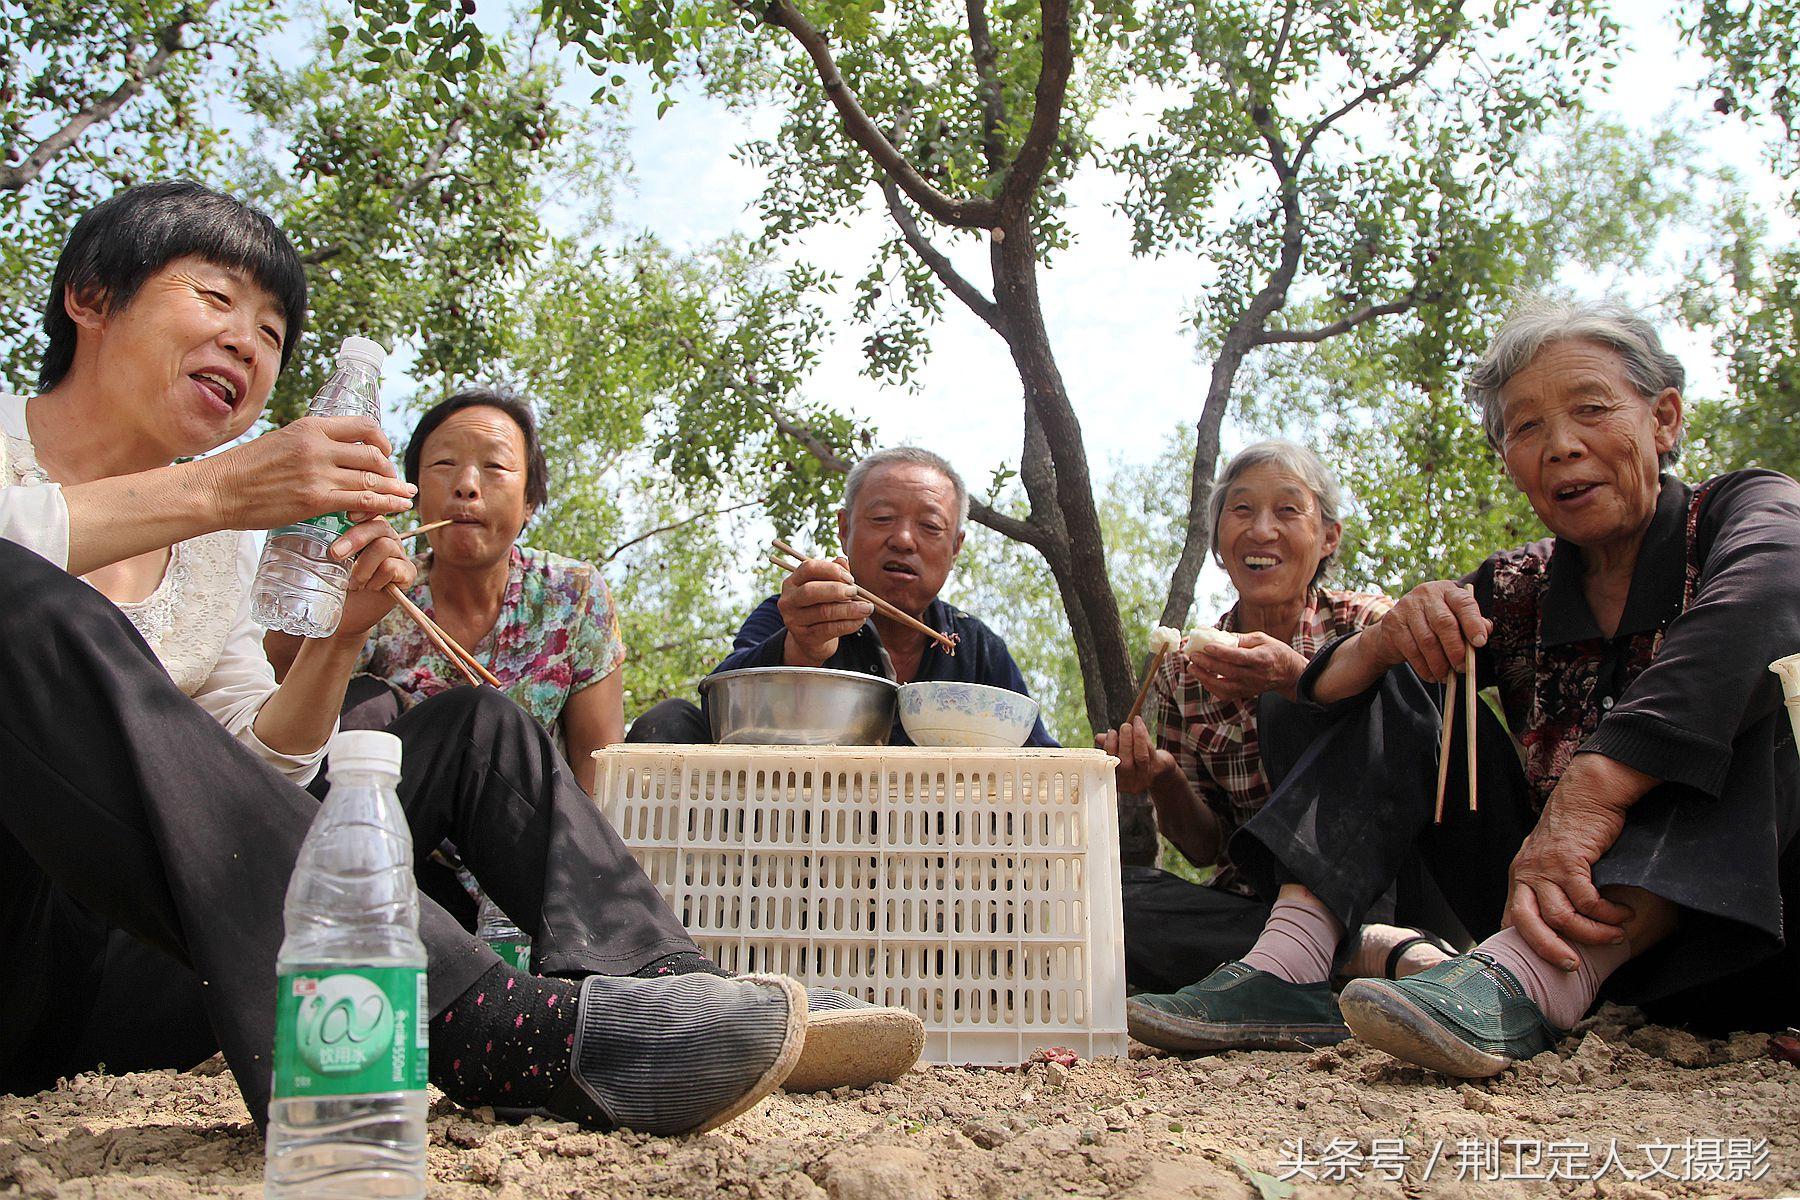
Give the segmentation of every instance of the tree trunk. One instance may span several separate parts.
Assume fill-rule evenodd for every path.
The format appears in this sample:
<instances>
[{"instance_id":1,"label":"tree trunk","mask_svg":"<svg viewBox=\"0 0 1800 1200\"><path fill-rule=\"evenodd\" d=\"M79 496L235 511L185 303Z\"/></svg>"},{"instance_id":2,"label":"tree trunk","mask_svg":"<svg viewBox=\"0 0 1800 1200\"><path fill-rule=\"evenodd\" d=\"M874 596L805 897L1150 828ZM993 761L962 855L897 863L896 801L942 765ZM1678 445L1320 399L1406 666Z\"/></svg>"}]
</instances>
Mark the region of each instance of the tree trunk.
<instances>
[{"instance_id":1,"label":"tree trunk","mask_svg":"<svg viewBox=\"0 0 1800 1200\"><path fill-rule=\"evenodd\" d=\"M999 230L990 252L1000 321L1023 385L1028 412L1028 453L1037 434L1048 455L1051 479L1043 479L1041 463L1034 490L1048 494L1033 497L1033 523L1055 527L1054 550L1045 554L1068 617L1081 671L1088 719L1096 731L1115 727L1126 715L1135 696L1136 682L1112 585L1079 421L1071 405L1044 326L1037 283L1037 258L1029 215L1022 215ZM1146 796L1120 796L1121 860L1129 864L1154 862L1156 851L1154 823Z\"/></svg>"}]
</instances>

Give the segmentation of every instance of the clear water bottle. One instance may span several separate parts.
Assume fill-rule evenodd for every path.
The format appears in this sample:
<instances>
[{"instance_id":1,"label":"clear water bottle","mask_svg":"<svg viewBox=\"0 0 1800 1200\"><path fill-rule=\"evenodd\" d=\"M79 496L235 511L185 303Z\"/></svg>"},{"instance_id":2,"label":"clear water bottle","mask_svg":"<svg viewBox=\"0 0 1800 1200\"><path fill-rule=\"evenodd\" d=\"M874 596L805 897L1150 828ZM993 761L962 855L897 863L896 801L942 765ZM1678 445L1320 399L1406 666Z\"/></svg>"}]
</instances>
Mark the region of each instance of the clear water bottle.
<instances>
[{"instance_id":1,"label":"clear water bottle","mask_svg":"<svg viewBox=\"0 0 1800 1200\"><path fill-rule=\"evenodd\" d=\"M332 635L341 620L350 567L330 558L326 550L351 524L343 512L312 518L272 531L267 540L253 586L252 617L262 626L299 636L317 638ZM378 417L380 374L386 351L370 338L346 337L338 352L334 371L308 406L308 415Z\"/></svg>"},{"instance_id":2,"label":"clear water bottle","mask_svg":"<svg viewBox=\"0 0 1800 1200\"><path fill-rule=\"evenodd\" d=\"M266 1145L265 1196L272 1198L417 1198L425 1195L428 1020L424 947L417 934L419 907L410 834L395 791L400 775L400 741L388 733L349 730L334 737L330 747L330 790L301 847L285 899L285 938L278 956L274 1081Z\"/></svg>"},{"instance_id":3,"label":"clear water bottle","mask_svg":"<svg viewBox=\"0 0 1800 1200\"><path fill-rule=\"evenodd\" d=\"M532 945L530 937L490 898L483 893L478 896L477 936L483 941L507 964L523 972L530 973Z\"/></svg>"}]
</instances>

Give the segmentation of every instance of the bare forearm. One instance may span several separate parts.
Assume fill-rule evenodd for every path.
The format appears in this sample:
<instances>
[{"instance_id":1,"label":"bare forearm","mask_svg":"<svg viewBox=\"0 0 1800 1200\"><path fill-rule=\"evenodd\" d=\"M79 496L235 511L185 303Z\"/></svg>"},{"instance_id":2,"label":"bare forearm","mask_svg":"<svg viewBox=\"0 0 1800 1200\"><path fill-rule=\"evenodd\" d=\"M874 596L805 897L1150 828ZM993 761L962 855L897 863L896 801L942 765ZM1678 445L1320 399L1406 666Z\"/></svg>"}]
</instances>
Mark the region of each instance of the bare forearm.
<instances>
[{"instance_id":1,"label":"bare forearm","mask_svg":"<svg viewBox=\"0 0 1800 1200\"><path fill-rule=\"evenodd\" d=\"M254 725L256 736L269 748L283 754L305 755L323 746L336 724L350 677L360 653L360 639L331 637L320 639L304 639L279 687L264 705Z\"/></svg>"},{"instance_id":2,"label":"bare forearm","mask_svg":"<svg viewBox=\"0 0 1800 1200\"><path fill-rule=\"evenodd\" d=\"M68 573L82 575L117 562L227 527L213 484L211 468L201 461L63 487L63 495L69 515Z\"/></svg>"},{"instance_id":3,"label":"bare forearm","mask_svg":"<svg viewBox=\"0 0 1800 1200\"><path fill-rule=\"evenodd\" d=\"M1149 790L1160 831L1176 848L1198 866L1217 862L1222 848L1216 818L1179 767L1159 771Z\"/></svg>"},{"instance_id":4,"label":"bare forearm","mask_svg":"<svg viewBox=\"0 0 1800 1200\"><path fill-rule=\"evenodd\" d=\"M276 630L268 630L264 636L263 643L265 654L269 660L278 681L285 679L306 639Z\"/></svg>"}]
</instances>

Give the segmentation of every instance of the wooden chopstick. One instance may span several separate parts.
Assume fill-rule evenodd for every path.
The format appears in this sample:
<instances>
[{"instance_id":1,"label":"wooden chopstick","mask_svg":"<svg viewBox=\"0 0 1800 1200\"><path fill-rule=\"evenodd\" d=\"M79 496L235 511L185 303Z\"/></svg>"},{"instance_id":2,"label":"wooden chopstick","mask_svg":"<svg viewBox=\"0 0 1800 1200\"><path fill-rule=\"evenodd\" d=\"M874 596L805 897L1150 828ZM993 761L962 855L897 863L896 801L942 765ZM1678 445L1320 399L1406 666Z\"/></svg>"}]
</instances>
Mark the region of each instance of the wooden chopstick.
<instances>
[{"instance_id":1,"label":"wooden chopstick","mask_svg":"<svg viewBox=\"0 0 1800 1200\"><path fill-rule=\"evenodd\" d=\"M948 653L954 655L957 647L956 638L936 630L907 614L880 597L857 584L855 590L857 595L871 604L885 615L936 641ZM794 570L808 557L783 541L776 539L771 543L775 550L792 558L794 562L785 562L772 554L771 561L777 566L790 571Z\"/></svg>"},{"instance_id":2,"label":"wooden chopstick","mask_svg":"<svg viewBox=\"0 0 1800 1200\"><path fill-rule=\"evenodd\" d=\"M415 622L440 651L460 668L473 686L479 686L484 682L498 689L503 687L500 680L495 676L406 596L398 584L389 584L386 590Z\"/></svg>"},{"instance_id":3,"label":"wooden chopstick","mask_svg":"<svg viewBox=\"0 0 1800 1200\"><path fill-rule=\"evenodd\" d=\"M1446 689L1442 720L1442 727L1434 812L1434 824L1441 824L1443 820L1449 756L1454 728L1454 715L1457 696L1458 675L1452 671L1446 681Z\"/></svg>"},{"instance_id":4,"label":"wooden chopstick","mask_svg":"<svg viewBox=\"0 0 1800 1200\"><path fill-rule=\"evenodd\" d=\"M399 535L399 539L403 542L414 537L453 523L453 519L445 519L418 526Z\"/></svg>"},{"instance_id":5,"label":"wooden chopstick","mask_svg":"<svg viewBox=\"0 0 1800 1200\"><path fill-rule=\"evenodd\" d=\"M1465 738L1468 810L1472 814L1478 811L1476 738L1479 698L1476 679L1476 650L1472 642L1465 641L1463 714ZM1443 819L1447 774L1457 696L1458 676L1453 672L1447 679L1445 701L1442 717L1442 731L1433 823L1441 824Z\"/></svg>"},{"instance_id":6,"label":"wooden chopstick","mask_svg":"<svg viewBox=\"0 0 1800 1200\"><path fill-rule=\"evenodd\" d=\"M1474 814L1477 810L1477 781L1476 732L1479 696L1477 691L1475 649L1472 643L1465 643L1465 675L1466 679L1464 703L1465 715L1465 733L1468 782L1468 811Z\"/></svg>"},{"instance_id":7,"label":"wooden chopstick","mask_svg":"<svg viewBox=\"0 0 1800 1200\"><path fill-rule=\"evenodd\" d=\"M1121 726L1128 725L1138 716L1153 681L1167 653L1167 646L1159 646L1154 653L1130 710Z\"/></svg>"}]
</instances>

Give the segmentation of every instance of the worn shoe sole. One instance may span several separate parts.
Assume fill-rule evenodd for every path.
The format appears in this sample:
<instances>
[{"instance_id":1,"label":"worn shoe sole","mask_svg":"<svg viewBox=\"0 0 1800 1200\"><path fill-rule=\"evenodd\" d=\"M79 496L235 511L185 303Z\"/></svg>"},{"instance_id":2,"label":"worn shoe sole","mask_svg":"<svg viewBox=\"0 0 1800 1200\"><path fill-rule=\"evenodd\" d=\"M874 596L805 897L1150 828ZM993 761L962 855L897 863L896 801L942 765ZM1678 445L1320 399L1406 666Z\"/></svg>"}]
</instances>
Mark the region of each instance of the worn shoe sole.
<instances>
[{"instance_id":1,"label":"worn shoe sole","mask_svg":"<svg viewBox=\"0 0 1800 1200\"><path fill-rule=\"evenodd\" d=\"M1199 1052L1260 1049L1277 1050L1300 1050L1332 1045L1348 1039L1351 1031L1342 1024L1227 1023L1198 1021L1179 1017L1145 1005L1127 1002L1127 1024L1130 1035L1139 1041L1161 1049Z\"/></svg>"},{"instance_id":2,"label":"worn shoe sole","mask_svg":"<svg viewBox=\"0 0 1800 1200\"><path fill-rule=\"evenodd\" d=\"M1340 1009L1357 1040L1407 1062L1459 1078L1486 1078L1498 1074L1516 1060L1479 1049L1453 1034L1425 1008L1382 981L1358 980L1347 986L1339 997Z\"/></svg>"},{"instance_id":3,"label":"worn shoe sole","mask_svg":"<svg viewBox=\"0 0 1800 1200\"><path fill-rule=\"evenodd\" d=\"M915 1065L924 1047L923 1021L907 1009L892 1007L841 1010L810 1014L807 1019L804 1047L797 1064L781 1086L788 1092L809 1092L841 1087L863 1088L877 1082L893 1082Z\"/></svg>"},{"instance_id":4,"label":"worn shoe sole","mask_svg":"<svg viewBox=\"0 0 1800 1200\"><path fill-rule=\"evenodd\" d=\"M750 1109L783 1084L800 1062L807 1035L808 1002L804 985L788 976L755 974L738 977L748 981L780 986L788 998L788 1024L781 1049L775 1061L743 1095L683 1136L705 1133L724 1125Z\"/></svg>"}]
</instances>

